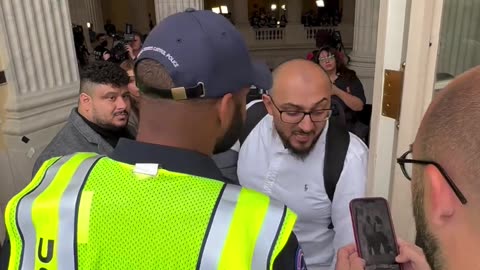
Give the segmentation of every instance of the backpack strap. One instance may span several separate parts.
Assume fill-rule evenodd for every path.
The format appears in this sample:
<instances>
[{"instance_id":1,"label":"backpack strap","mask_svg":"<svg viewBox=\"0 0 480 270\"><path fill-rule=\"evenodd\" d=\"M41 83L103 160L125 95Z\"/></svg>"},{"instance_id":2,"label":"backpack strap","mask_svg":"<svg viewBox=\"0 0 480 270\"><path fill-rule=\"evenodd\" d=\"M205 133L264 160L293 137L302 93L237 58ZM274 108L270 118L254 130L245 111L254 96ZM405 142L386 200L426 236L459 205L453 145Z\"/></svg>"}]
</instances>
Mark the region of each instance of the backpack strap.
<instances>
[{"instance_id":1,"label":"backpack strap","mask_svg":"<svg viewBox=\"0 0 480 270\"><path fill-rule=\"evenodd\" d=\"M349 133L346 128L332 119L329 123L328 129L326 137L326 142L324 164L324 173L323 171L325 189L330 201L334 202L333 201L335 190L344 166L345 160L349 145L350 141L350 137Z\"/></svg>"},{"instance_id":2,"label":"backpack strap","mask_svg":"<svg viewBox=\"0 0 480 270\"><path fill-rule=\"evenodd\" d=\"M324 184L327 195L332 203L333 201L335 190L344 166L346 156L350 141L350 136L345 126L337 122L339 119L332 118L329 123L326 140L324 164L324 170L323 174L324 178ZM332 222L328 225L328 229L333 229L334 227Z\"/></svg>"},{"instance_id":3,"label":"backpack strap","mask_svg":"<svg viewBox=\"0 0 480 270\"><path fill-rule=\"evenodd\" d=\"M247 105L247 113L245 125L239 138L240 145L241 144L243 144L248 136L255 127L268 113L266 108L262 100L257 100L253 101Z\"/></svg>"}]
</instances>

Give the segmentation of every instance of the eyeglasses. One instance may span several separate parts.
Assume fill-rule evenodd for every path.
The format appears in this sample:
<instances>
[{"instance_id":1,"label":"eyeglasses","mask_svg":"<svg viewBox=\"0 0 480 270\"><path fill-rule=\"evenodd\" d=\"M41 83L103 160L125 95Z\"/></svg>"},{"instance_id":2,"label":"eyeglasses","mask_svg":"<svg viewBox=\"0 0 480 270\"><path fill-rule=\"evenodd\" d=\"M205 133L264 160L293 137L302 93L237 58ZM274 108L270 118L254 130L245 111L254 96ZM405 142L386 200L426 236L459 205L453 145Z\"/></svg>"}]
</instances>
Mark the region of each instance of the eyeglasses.
<instances>
[{"instance_id":1,"label":"eyeglasses","mask_svg":"<svg viewBox=\"0 0 480 270\"><path fill-rule=\"evenodd\" d=\"M336 57L332 54L333 55L330 55L326 57L319 58L319 62L321 63L330 62L334 60L335 58Z\"/></svg>"},{"instance_id":2,"label":"eyeglasses","mask_svg":"<svg viewBox=\"0 0 480 270\"><path fill-rule=\"evenodd\" d=\"M314 122L323 122L329 119L332 113L332 109L325 109L315 110L308 112L297 111L291 110L280 110L275 103L272 98L271 96L270 99L275 108L277 109L280 114L280 117L283 122L291 124L296 124L300 123L304 119L306 115L309 115L311 121Z\"/></svg>"},{"instance_id":3,"label":"eyeglasses","mask_svg":"<svg viewBox=\"0 0 480 270\"><path fill-rule=\"evenodd\" d=\"M397 163L399 164L402 171L405 177L409 180L411 180L412 173L413 169L413 164L426 165L434 165L439 171L445 179L450 187L451 187L453 191L462 204L466 204L467 202L466 198L453 181L441 165L436 162L432 161L421 160L411 159L412 154L412 150L410 150L405 153L399 158L397 158Z\"/></svg>"}]
</instances>

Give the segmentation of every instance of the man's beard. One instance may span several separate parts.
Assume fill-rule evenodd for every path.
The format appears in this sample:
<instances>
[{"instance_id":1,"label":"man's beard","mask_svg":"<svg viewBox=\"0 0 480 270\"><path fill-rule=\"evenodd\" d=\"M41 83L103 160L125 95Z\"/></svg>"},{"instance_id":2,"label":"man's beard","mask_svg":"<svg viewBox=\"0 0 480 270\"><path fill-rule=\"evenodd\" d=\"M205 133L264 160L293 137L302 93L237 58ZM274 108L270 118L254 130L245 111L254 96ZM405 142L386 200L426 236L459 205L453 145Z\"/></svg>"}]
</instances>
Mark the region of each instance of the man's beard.
<instances>
[{"instance_id":1,"label":"man's beard","mask_svg":"<svg viewBox=\"0 0 480 270\"><path fill-rule=\"evenodd\" d=\"M296 135L314 135L314 132L308 133L307 133L300 131L296 131L292 132L292 135L288 136L283 132L276 128L278 134L283 143L284 147L290 151L294 156L295 157L303 161L311 152L315 146L321 134L321 133L316 136L313 140L311 146L305 149L298 149L294 148L289 139L293 136Z\"/></svg>"},{"instance_id":2,"label":"man's beard","mask_svg":"<svg viewBox=\"0 0 480 270\"><path fill-rule=\"evenodd\" d=\"M424 190L423 184L418 182L423 180L419 179L413 183L413 211L415 219L416 229L417 232L415 244L423 249L428 262L432 270L443 270L443 260L439 248L438 241L433 235L428 228L425 216L424 206L423 202Z\"/></svg>"},{"instance_id":3,"label":"man's beard","mask_svg":"<svg viewBox=\"0 0 480 270\"><path fill-rule=\"evenodd\" d=\"M235 109L235 113L231 124L229 128L223 137L219 140L217 142L215 146L213 154L217 154L222 153L230 149L236 142L239 138L241 134L244 124L242 117L241 109L241 105L237 104Z\"/></svg>"},{"instance_id":4,"label":"man's beard","mask_svg":"<svg viewBox=\"0 0 480 270\"><path fill-rule=\"evenodd\" d=\"M126 128L128 124L129 114L130 113L125 110L120 112L114 113L114 118L117 114L121 114L124 113L127 120L125 124L126 125L120 126L113 125L110 121L103 120L102 118L98 117L96 112L94 109L93 114L93 123L102 128L106 130L113 131L118 131L122 130Z\"/></svg>"}]
</instances>

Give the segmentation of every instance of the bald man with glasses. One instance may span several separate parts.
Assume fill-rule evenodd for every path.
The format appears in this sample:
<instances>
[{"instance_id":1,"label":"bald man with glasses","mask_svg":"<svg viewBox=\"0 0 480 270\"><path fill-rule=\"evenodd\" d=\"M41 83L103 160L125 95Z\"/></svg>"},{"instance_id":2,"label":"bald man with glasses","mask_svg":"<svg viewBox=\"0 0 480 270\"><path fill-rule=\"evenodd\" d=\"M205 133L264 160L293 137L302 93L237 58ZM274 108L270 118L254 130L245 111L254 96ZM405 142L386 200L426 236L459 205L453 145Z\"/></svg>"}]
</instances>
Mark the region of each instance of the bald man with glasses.
<instances>
[{"instance_id":1,"label":"bald man with glasses","mask_svg":"<svg viewBox=\"0 0 480 270\"><path fill-rule=\"evenodd\" d=\"M408 151L397 160L405 177L412 182L413 208L417 233L416 242L418 246L400 241L400 254L396 260L408 270L430 270L480 269L480 261L478 257L478 245L480 238L480 140L478 133L480 129L480 65L455 78L432 102L423 119L414 142ZM337 259L337 270L356 270L363 269L363 263L356 253L354 246L350 245L340 250Z\"/></svg>"}]
</instances>

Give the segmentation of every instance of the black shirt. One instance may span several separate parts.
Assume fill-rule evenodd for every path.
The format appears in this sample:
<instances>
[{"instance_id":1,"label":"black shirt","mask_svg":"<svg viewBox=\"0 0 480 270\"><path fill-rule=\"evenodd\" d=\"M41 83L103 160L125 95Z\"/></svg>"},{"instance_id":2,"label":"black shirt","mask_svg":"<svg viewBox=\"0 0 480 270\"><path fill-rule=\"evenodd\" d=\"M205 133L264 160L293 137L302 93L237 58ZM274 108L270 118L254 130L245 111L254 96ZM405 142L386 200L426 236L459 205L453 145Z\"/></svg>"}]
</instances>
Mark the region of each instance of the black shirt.
<instances>
[{"instance_id":1,"label":"black shirt","mask_svg":"<svg viewBox=\"0 0 480 270\"><path fill-rule=\"evenodd\" d=\"M212 159L205 155L196 152L170 147L144 143L122 138L113 152L110 157L115 160L133 165L137 163L154 163L158 164L164 169L171 171L193 175L218 180L225 182L224 178ZM286 245L275 260L273 269L278 270L282 269L289 270L302 270L306 269L305 263L303 257L303 252L299 246L296 236L292 233ZM9 250L10 252L9 242L6 240L0 259L0 270L6 270L8 265Z\"/></svg>"},{"instance_id":2,"label":"black shirt","mask_svg":"<svg viewBox=\"0 0 480 270\"><path fill-rule=\"evenodd\" d=\"M106 53L110 54L110 51L105 47L101 45L99 45L94 48L94 54L95 60L101 61L99 60L104 60L103 57Z\"/></svg>"},{"instance_id":3,"label":"black shirt","mask_svg":"<svg viewBox=\"0 0 480 270\"><path fill-rule=\"evenodd\" d=\"M350 94L354 96L359 98L365 105L366 101L363 85L355 74L342 74L340 73L334 83L338 88L346 92L348 87L350 91ZM356 113L347 106L341 99L336 96L332 97L337 100L341 105L345 113L345 116L347 123L356 121Z\"/></svg>"},{"instance_id":4,"label":"black shirt","mask_svg":"<svg viewBox=\"0 0 480 270\"><path fill-rule=\"evenodd\" d=\"M116 130L110 129L106 129L97 125L97 124L91 122L79 113L78 114L78 109L77 111L78 115L83 119L85 123L104 139L107 142L113 147L111 148L115 148L120 138L123 138L134 139L134 137L130 132L127 127L118 129Z\"/></svg>"}]
</instances>

